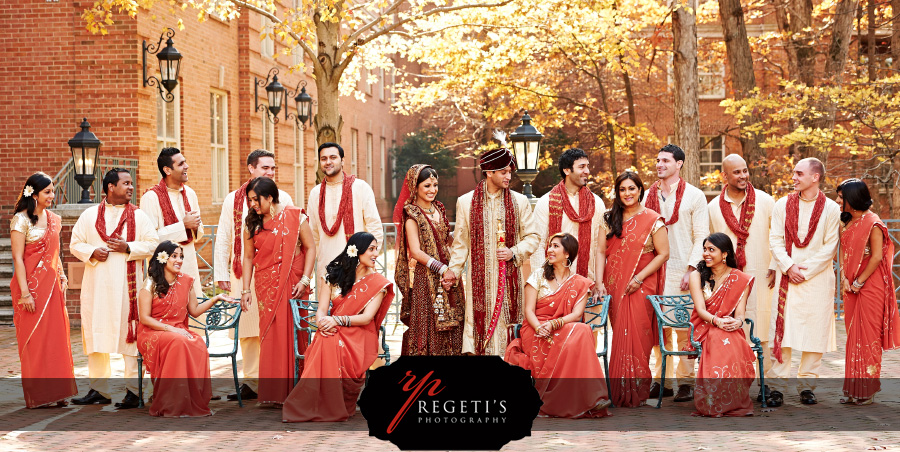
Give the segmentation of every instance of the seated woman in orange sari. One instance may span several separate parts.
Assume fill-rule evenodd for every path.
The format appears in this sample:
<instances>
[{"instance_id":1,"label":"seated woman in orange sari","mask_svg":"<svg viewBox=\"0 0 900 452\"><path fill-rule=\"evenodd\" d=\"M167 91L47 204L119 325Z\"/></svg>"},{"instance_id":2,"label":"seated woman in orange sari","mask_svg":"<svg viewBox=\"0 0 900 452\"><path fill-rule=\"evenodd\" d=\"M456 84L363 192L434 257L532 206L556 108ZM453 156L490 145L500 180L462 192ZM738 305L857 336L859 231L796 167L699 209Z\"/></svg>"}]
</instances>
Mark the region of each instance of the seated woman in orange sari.
<instances>
[{"instance_id":1,"label":"seated woman in orange sari","mask_svg":"<svg viewBox=\"0 0 900 452\"><path fill-rule=\"evenodd\" d=\"M209 356L205 340L199 335L188 329L188 314L197 317L221 300L233 301L223 293L201 304L193 290L193 278L180 272L183 262L183 249L175 243L167 240L158 245L148 265L148 276L138 296L138 310L140 323L137 330L137 346L150 373L154 391L153 402L148 412L153 416L174 417L210 416L209 402L212 394L211 390Z\"/></svg>"},{"instance_id":2,"label":"seated woman in orange sari","mask_svg":"<svg viewBox=\"0 0 900 452\"><path fill-rule=\"evenodd\" d=\"M241 301L243 310L249 309L251 301L251 279L254 285L259 311L260 348L258 402L282 404L293 388L295 367L293 343L293 317L289 299L307 299L309 294L310 278L315 261L315 249L312 233L304 211L296 207L279 205L279 190L274 181L265 177L259 177L249 182L246 188L246 198L250 208L245 223L243 268L251 271L244 271L242 277L243 286ZM304 333L299 340L300 344L306 344L307 340Z\"/></svg>"},{"instance_id":3,"label":"seated woman in orange sari","mask_svg":"<svg viewBox=\"0 0 900 452\"><path fill-rule=\"evenodd\" d=\"M520 330L520 337L513 340L506 349L505 361L530 370L543 403L540 415L569 418L600 417L608 415L606 408L610 405L602 366L596 354L596 348L590 326L582 322L587 297L594 284L591 280L577 274L571 268L571 258L578 255L578 241L569 233L557 233L550 238L546 254L547 260L543 267L534 271L526 283L524 295L524 313L525 321Z\"/></svg>"},{"instance_id":4,"label":"seated woman in orange sari","mask_svg":"<svg viewBox=\"0 0 900 452\"><path fill-rule=\"evenodd\" d=\"M613 331L609 368L611 400L618 407L636 407L645 405L649 395L652 375L649 363L652 348L658 341L658 336L655 315L647 296L662 294L665 278L665 266L669 253L667 229L658 213L644 207L641 202L644 196L644 185L636 173L627 170L616 178L614 191L615 199L611 208L604 214L597 245L597 280L603 282L597 290L598 295L611 294L609 315Z\"/></svg>"},{"instance_id":5,"label":"seated woman in orange sari","mask_svg":"<svg viewBox=\"0 0 900 452\"><path fill-rule=\"evenodd\" d=\"M858 179L850 179L837 186L837 201L843 211L841 218L846 225L841 234L840 259L845 321L847 337L845 371L842 404L867 405L873 403L875 394L881 390L880 374L883 350L891 350L900 347L900 318L897 307L891 270L894 256L894 246L886 226L876 214L869 210L873 202L866 184Z\"/></svg>"},{"instance_id":6,"label":"seated woman in orange sari","mask_svg":"<svg viewBox=\"0 0 900 452\"><path fill-rule=\"evenodd\" d=\"M285 402L283 409L283 422L329 421L347 421L355 412L357 399L365 379L365 373L378 356L378 332L394 297L393 284L383 276L375 272L375 262L378 255L378 244L373 235L367 232L358 232L350 237L344 250L326 268L327 274L320 281L316 318L317 332L306 353L305 363L300 380Z\"/></svg>"},{"instance_id":7,"label":"seated woman in orange sari","mask_svg":"<svg viewBox=\"0 0 900 452\"><path fill-rule=\"evenodd\" d=\"M690 321L694 327L693 340L702 344L694 396L696 411L694 415L716 417L753 415L753 407L749 390L755 376L754 363L756 359L742 329L747 299L753 283L753 277L736 269L737 263L731 239L723 233L713 233L703 241L703 260L696 267L697 271L690 274L689 287L694 306ZM689 343L687 350L694 350Z\"/></svg>"},{"instance_id":8,"label":"seated woman in orange sari","mask_svg":"<svg viewBox=\"0 0 900 452\"><path fill-rule=\"evenodd\" d=\"M54 198L54 187L51 178L43 173L36 173L28 178L15 205L15 213L10 222L11 239L14 273L10 286L13 303L15 329L22 372L21 377L26 406L32 409L53 404L59 407L67 405L66 399L77 394L69 333L69 322L65 301L67 280L60 261L60 217L48 210Z\"/></svg>"}]
</instances>

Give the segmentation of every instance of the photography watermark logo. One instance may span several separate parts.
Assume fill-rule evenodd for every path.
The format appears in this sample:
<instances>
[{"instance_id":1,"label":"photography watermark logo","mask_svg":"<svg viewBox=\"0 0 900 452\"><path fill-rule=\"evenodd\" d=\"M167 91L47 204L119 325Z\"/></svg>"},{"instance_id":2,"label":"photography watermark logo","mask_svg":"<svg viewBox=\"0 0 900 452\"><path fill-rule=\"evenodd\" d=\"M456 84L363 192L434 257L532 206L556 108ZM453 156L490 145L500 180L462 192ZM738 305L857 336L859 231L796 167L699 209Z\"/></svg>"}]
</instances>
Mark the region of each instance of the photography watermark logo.
<instances>
[{"instance_id":1,"label":"photography watermark logo","mask_svg":"<svg viewBox=\"0 0 900 452\"><path fill-rule=\"evenodd\" d=\"M370 435L393 443L404 450L444 450L499 449L508 442L530 436L532 424L540 409L541 401L527 370L507 364L499 357L468 357L403 357L393 364L373 371L359 401L360 410L368 423Z\"/></svg>"}]
</instances>

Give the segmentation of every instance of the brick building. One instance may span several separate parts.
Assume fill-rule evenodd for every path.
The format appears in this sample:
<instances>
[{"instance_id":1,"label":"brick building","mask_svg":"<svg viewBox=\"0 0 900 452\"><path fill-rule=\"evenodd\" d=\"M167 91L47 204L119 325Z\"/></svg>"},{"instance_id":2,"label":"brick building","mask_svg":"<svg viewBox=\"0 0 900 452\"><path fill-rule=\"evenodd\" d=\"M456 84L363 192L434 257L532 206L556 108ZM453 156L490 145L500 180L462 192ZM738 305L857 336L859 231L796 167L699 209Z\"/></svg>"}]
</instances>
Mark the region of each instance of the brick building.
<instances>
[{"instance_id":1,"label":"brick building","mask_svg":"<svg viewBox=\"0 0 900 452\"><path fill-rule=\"evenodd\" d=\"M199 23L193 10L169 9L167 2L158 2L150 12L143 11L134 19L120 14L106 36L89 34L80 15L94 0L49 0L45 2L10 2L0 12L0 37L5 57L0 60L0 69L8 82L0 86L4 107L0 115L5 126L0 133L0 170L5 176L0 183L0 237L9 237L9 220L18 193L28 175L40 170L62 183L59 203L77 202L66 170L72 156L66 142L74 136L84 116L102 143L99 171L116 164L136 171L136 199L160 178L155 160L160 148L173 145L182 149L190 166L188 184L198 193L203 224L217 225L223 197L246 179L245 155L254 149L265 148L276 152L278 168L276 182L302 206L315 182L317 164L315 130L299 128L282 117L277 126L255 109L256 102L266 103L264 88L255 100L254 76L264 80L272 67L280 68L279 81L291 91L304 79L310 96L318 98L313 78L288 70L303 54L285 54L282 43L259 37L267 22L258 14L245 11L239 18L227 23L211 15L205 23ZM392 187L388 149L416 124L414 119L391 114L390 73L375 85L360 83L366 102L347 97L340 99L344 123L341 139L347 154L347 169L371 184L383 217L390 217ZM183 56L174 103L163 102L156 87L142 86L142 40L155 45L167 27L175 28L179 18L183 19L184 30L175 30L174 45ZM156 55L148 55L148 75L159 75ZM69 227L63 231L66 263L70 268L74 260L67 250ZM77 291L70 293L70 313L77 319ZM287 7L291 0L282 0L280 7Z\"/></svg>"}]
</instances>

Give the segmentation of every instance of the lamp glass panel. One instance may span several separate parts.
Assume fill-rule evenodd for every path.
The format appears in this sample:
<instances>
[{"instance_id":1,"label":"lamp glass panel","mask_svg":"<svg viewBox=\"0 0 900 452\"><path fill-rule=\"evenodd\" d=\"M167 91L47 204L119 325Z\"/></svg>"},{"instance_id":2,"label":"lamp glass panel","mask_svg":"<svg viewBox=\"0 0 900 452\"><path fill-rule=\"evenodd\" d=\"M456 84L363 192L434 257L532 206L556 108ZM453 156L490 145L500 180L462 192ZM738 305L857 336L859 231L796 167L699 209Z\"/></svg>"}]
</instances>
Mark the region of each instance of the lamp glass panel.
<instances>
[{"instance_id":1,"label":"lamp glass panel","mask_svg":"<svg viewBox=\"0 0 900 452\"><path fill-rule=\"evenodd\" d=\"M269 103L270 108L281 108L281 104L283 95L283 91L280 92L275 90L267 91Z\"/></svg>"},{"instance_id":2,"label":"lamp glass panel","mask_svg":"<svg viewBox=\"0 0 900 452\"><path fill-rule=\"evenodd\" d=\"M89 175L94 173L94 156L95 148L72 148L74 160L75 172L80 175Z\"/></svg>"},{"instance_id":3,"label":"lamp glass panel","mask_svg":"<svg viewBox=\"0 0 900 452\"><path fill-rule=\"evenodd\" d=\"M514 154L516 159L516 163L519 168L518 169L528 169L525 159L525 151L526 143L519 141L512 142Z\"/></svg>"},{"instance_id":4,"label":"lamp glass panel","mask_svg":"<svg viewBox=\"0 0 900 452\"><path fill-rule=\"evenodd\" d=\"M528 148L527 155L528 162L527 169L537 169L537 163L540 141L530 141L526 143Z\"/></svg>"}]
</instances>

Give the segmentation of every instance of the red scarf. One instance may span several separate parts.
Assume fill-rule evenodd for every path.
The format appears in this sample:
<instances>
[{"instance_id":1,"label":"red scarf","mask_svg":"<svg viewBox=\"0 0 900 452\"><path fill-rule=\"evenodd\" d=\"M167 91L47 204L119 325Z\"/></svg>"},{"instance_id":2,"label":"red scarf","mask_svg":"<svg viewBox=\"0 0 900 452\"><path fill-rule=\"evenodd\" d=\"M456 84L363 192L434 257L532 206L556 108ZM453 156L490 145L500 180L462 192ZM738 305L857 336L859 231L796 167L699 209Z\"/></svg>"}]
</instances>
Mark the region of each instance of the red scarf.
<instances>
[{"instance_id":1,"label":"red scarf","mask_svg":"<svg viewBox=\"0 0 900 452\"><path fill-rule=\"evenodd\" d=\"M242 278L242 238L243 212L244 205L246 201L246 188L252 179L246 182L236 191L234 196L233 215L234 242L233 245L234 256L232 264L232 269L236 278Z\"/></svg>"},{"instance_id":2,"label":"red scarf","mask_svg":"<svg viewBox=\"0 0 900 452\"><path fill-rule=\"evenodd\" d=\"M472 276L472 292L474 319L474 338L477 355L484 355L486 338L486 305L488 297L486 290L487 259L496 259L496 256L486 256L485 251L485 230L484 209L486 194L485 183L483 179L476 187L473 193L472 204L470 215L472 267L470 271ZM518 241L518 210L515 204L510 190L505 188L502 192L505 215L505 228L506 233L505 246L511 249ZM504 284L509 294L510 304L508 310L507 324L516 323L519 317L519 288L518 281L519 269L514 265L508 265L506 271Z\"/></svg>"},{"instance_id":3,"label":"red scarf","mask_svg":"<svg viewBox=\"0 0 900 452\"><path fill-rule=\"evenodd\" d=\"M679 218L679 211L686 185L685 179L680 179L675 194L676 200L672 216L669 220L665 222L666 226L671 225L677 222ZM650 188L647 193L647 200L645 204L645 207L661 214L658 192L658 186L662 181L658 179Z\"/></svg>"},{"instance_id":4,"label":"red scarf","mask_svg":"<svg viewBox=\"0 0 900 452\"><path fill-rule=\"evenodd\" d=\"M550 191L549 206L549 227L548 238L561 231L563 211L572 222L579 223L578 238L578 262L576 273L587 278L591 247L592 220L595 209L595 200L592 192L584 185L579 191L579 213L576 213L568 198L568 193L565 187L565 181L561 181ZM547 246L549 247L549 240Z\"/></svg>"},{"instance_id":5,"label":"red scarf","mask_svg":"<svg viewBox=\"0 0 900 452\"><path fill-rule=\"evenodd\" d=\"M354 232L354 221L352 189L352 184L356 180L356 176L343 173L342 194L335 223L329 228L326 223L325 213L326 193L327 185L326 180L323 180L320 186L318 213L321 226L327 236L334 236L338 231L341 224L343 224L344 228L345 237L348 241Z\"/></svg>"},{"instance_id":6,"label":"red scarf","mask_svg":"<svg viewBox=\"0 0 900 452\"><path fill-rule=\"evenodd\" d=\"M168 190L164 177L158 184L149 189L157 194L165 226L174 224L180 221L175 212L168 194ZM190 212L191 208L188 197L186 188L182 183L181 192L185 213ZM194 240L195 230L185 227L187 240L179 243L184 246L189 244Z\"/></svg>"},{"instance_id":7,"label":"red scarf","mask_svg":"<svg viewBox=\"0 0 900 452\"><path fill-rule=\"evenodd\" d=\"M735 249L738 269L743 270L746 264L746 258L745 249L747 240L749 236L749 229L755 213L755 191L751 183L748 182L744 202L741 208L740 220L736 219L729 202L725 200L725 196L727 187L723 189L719 197L719 206L724 219L730 230L734 233L737 238L736 251Z\"/></svg>"},{"instance_id":8,"label":"red scarf","mask_svg":"<svg viewBox=\"0 0 900 452\"><path fill-rule=\"evenodd\" d=\"M126 242L132 242L136 240L135 212L138 208L133 204L127 203L121 216L118 224L112 233L108 235L106 234L107 226L105 220L105 209L106 201L104 200L99 205L95 224L95 228L103 242L107 242L112 238L120 238L124 227L127 227L127 233ZM126 263L129 302L128 327L126 343L134 343L136 339L134 324L138 319L137 300L136 260L131 260Z\"/></svg>"},{"instance_id":9,"label":"red scarf","mask_svg":"<svg viewBox=\"0 0 900 452\"><path fill-rule=\"evenodd\" d=\"M785 239L786 253L791 256L793 247L806 248L814 235L825 206L826 197L820 190L814 205L805 239L801 242L798 237L799 221L799 194L795 192L789 195L786 204ZM774 341L773 355L781 364L782 360L781 344L784 332L784 312L789 281L787 274L783 274L781 279L779 289L775 336Z\"/></svg>"}]
</instances>

